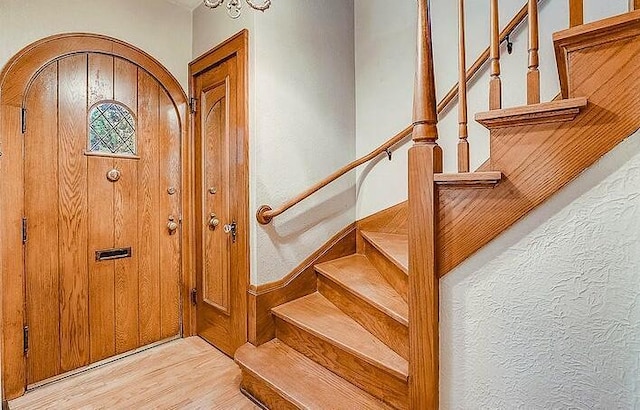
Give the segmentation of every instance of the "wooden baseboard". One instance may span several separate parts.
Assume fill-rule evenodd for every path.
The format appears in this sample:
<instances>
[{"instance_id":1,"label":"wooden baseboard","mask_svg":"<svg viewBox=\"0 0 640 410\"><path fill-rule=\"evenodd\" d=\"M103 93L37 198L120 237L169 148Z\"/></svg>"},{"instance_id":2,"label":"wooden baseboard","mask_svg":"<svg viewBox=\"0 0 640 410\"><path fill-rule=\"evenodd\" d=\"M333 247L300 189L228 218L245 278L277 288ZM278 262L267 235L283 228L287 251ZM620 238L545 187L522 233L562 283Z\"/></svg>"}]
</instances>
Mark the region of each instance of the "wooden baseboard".
<instances>
[{"instance_id":1,"label":"wooden baseboard","mask_svg":"<svg viewBox=\"0 0 640 410\"><path fill-rule=\"evenodd\" d=\"M249 342L256 346L266 343L275 337L275 323L270 310L277 306L312 293L317 290L317 277L313 265L355 253L356 249L356 228L355 223L344 228L304 261L290 273L279 281L261 285L251 285L248 292L248 307Z\"/></svg>"}]
</instances>

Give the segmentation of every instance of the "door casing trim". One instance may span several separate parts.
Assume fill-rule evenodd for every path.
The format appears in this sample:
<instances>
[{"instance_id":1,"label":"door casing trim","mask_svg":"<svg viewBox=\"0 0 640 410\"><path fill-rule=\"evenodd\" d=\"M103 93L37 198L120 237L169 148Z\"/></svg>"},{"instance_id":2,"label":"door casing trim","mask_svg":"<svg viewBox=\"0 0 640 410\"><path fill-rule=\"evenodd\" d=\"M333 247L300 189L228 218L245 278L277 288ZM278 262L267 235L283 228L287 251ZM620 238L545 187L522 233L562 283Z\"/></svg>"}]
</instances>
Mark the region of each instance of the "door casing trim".
<instances>
[{"instance_id":1,"label":"door casing trim","mask_svg":"<svg viewBox=\"0 0 640 410\"><path fill-rule=\"evenodd\" d=\"M193 241L193 147L189 125L187 96L174 76L157 60L142 50L123 41L103 35L88 33L65 33L44 38L27 46L11 58L0 73L0 176L0 226L2 230L0 237L0 285L2 302L0 306L0 351L2 355L2 369L0 373L2 388L2 400L9 400L24 394L26 386L26 362L23 352L23 328L25 320L24 279L24 263L21 224L24 211L24 191L21 118L23 101L31 81L42 69L55 60L78 53L101 53L125 59L145 70L166 90L177 110L181 131L181 155L182 206L181 293L183 336L191 336L194 330L191 324L195 313L189 301L189 291L195 284Z\"/></svg>"}]
</instances>

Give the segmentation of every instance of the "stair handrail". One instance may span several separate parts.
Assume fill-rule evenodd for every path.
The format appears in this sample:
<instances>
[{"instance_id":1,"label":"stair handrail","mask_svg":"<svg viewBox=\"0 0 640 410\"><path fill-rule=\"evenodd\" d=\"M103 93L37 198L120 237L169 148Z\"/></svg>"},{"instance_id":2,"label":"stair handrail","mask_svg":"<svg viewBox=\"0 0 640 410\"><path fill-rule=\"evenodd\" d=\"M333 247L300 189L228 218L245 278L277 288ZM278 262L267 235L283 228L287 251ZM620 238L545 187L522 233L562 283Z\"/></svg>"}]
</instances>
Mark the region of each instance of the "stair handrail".
<instances>
[{"instance_id":1,"label":"stair handrail","mask_svg":"<svg viewBox=\"0 0 640 410\"><path fill-rule=\"evenodd\" d=\"M412 134L413 128L413 124L411 124L378 147L366 155L339 169L327 177L275 209L268 205L261 205L257 211L256 216L257 221L263 225L267 225L275 218L323 188L357 167L366 163L384 153L390 155L390 149L403 141ZM528 4L525 4L503 29L499 37L501 43L505 41L512 33L528 16ZM489 59L491 46L488 46L480 55L473 64L467 71L467 83L471 81ZM455 84L440 102L437 106L437 110L438 114L442 113L455 99L458 95L459 87L459 81Z\"/></svg>"}]
</instances>

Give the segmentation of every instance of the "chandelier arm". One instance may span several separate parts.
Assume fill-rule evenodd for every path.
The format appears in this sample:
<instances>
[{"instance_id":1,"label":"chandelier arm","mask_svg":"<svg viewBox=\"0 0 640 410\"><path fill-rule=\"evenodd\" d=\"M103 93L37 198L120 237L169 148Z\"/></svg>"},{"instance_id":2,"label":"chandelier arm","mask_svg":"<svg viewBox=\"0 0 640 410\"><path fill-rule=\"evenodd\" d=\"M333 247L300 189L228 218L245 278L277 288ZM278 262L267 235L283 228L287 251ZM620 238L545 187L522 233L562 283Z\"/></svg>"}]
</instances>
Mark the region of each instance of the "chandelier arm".
<instances>
[{"instance_id":1,"label":"chandelier arm","mask_svg":"<svg viewBox=\"0 0 640 410\"><path fill-rule=\"evenodd\" d=\"M221 5L225 1L223 0L204 0L203 2L205 6L212 9L216 8Z\"/></svg>"},{"instance_id":2,"label":"chandelier arm","mask_svg":"<svg viewBox=\"0 0 640 410\"><path fill-rule=\"evenodd\" d=\"M259 4L261 5L255 3L251 0L246 0L247 4L252 7L252 8L263 12L267 10L271 5L271 1L273 0L264 0L262 4Z\"/></svg>"}]
</instances>

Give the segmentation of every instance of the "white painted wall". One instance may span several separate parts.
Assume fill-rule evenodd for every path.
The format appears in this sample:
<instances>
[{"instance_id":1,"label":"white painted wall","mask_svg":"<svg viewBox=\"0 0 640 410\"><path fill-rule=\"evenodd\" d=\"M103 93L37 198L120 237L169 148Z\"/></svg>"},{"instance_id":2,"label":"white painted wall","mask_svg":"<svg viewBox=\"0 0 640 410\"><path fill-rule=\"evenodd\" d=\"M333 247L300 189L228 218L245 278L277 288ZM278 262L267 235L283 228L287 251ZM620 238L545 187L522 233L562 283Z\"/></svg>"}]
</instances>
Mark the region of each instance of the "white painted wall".
<instances>
[{"instance_id":1,"label":"white painted wall","mask_svg":"<svg viewBox=\"0 0 640 410\"><path fill-rule=\"evenodd\" d=\"M441 280L440 342L441 409L640 409L640 132L629 138L553 197Z\"/></svg>"},{"instance_id":2,"label":"white painted wall","mask_svg":"<svg viewBox=\"0 0 640 410\"><path fill-rule=\"evenodd\" d=\"M355 0L356 110L356 151L358 156L364 155L410 124L416 41L416 0L396 0L391 10L386 0ZM406 200L407 149L411 145L407 143L397 149L392 163L384 159L358 170L357 218L360 219L385 208ZM457 2L449 0L431 0L431 9L438 102L457 81ZM541 66L542 100L550 101L560 91L551 38L552 33L568 27L567 0L544 0L540 7ZM526 101L525 74L527 70L527 25L523 24L513 35L514 53L509 55L503 46L502 60L503 102L504 107L523 105ZM489 1L466 1L467 34L467 65L471 65L489 43ZM444 149L445 172L456 171L457 117L457 105L453 104L440 117L439 131L440 137L439 143ZM585 0L585 20L589 22L628 11L628 0ZM470 120L471 168L475 169L489 157L488 132L478 124ZM485 67L469 90L469 113L472 120L474 113L488 110L488 73ZM500 0L501 26L505 26L524 4L525 0Z\"/></svg>"},{"instance_id":3,"label":"white painted wall","mask_svg":"<svg viewBox=\"0 0 640 410\"><path fill-rule=\"evenodd\" d=\"M179 81L186 91L188 84L188 64L191 59L191 13L188 9L160 0L114 0L108 1L88 0L0 0L0 67L4 66L8 60L22 48L35 41L54 34L73 32L86 32L104 34L127 42L149 53L161 62Z\"/></svg>"},{"instance_id":4,"label":"white painted wall","mask_svg":"<svg viewBox=\"0 0 640 410\"><path fill-rule=\"evenodd\" d=\"M278 0L264 15L244 9L245 21L231 22L223 10L209 10L201 6L194 11L193 53L195 57L246 26L250 31L251 52L250 63L250 168L251 215L262 204L280 205L355 158L355 101L353 13L353 2L349 0ZM264 227L251 218L252 284L261 284L282 278L336 233L355 220L355 174L350 174L276 219L271 225Z\"/></svg>"}]
</instances>

